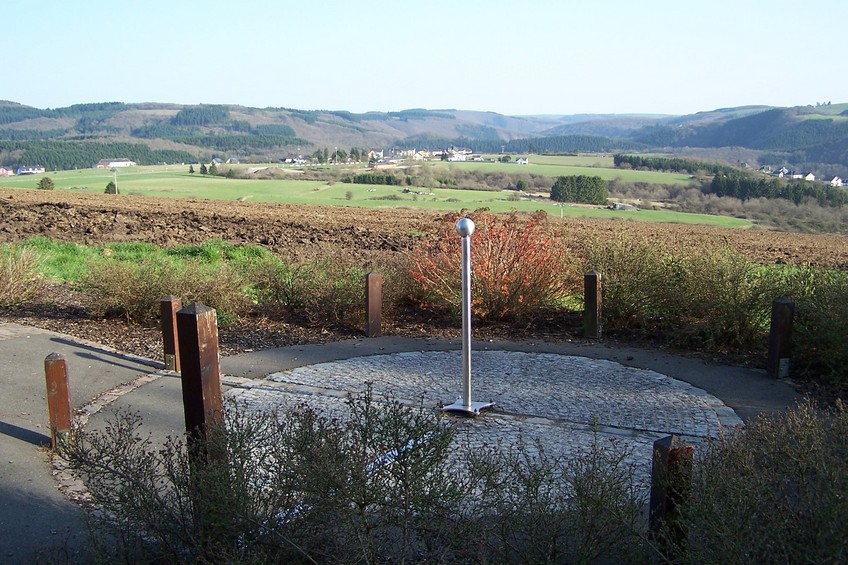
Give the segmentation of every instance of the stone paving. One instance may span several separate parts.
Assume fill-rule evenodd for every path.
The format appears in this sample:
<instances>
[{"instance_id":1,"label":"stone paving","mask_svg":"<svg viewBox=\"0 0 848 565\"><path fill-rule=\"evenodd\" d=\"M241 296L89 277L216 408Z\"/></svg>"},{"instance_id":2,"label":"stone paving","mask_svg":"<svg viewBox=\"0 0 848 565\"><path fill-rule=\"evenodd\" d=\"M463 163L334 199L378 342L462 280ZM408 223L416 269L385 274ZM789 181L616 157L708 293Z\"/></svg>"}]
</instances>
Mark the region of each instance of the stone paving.
<instances>
[{"instance_id":1,"label":"stone paving","mask_svg":"<svg viewBox=\"0 0 848 565\"><path fill-rule=\"evenodd\" d=\"M478 351L472 355L472 401L495 402L495 408L475 418L451 415L457 426L457 451L499 445L505 449L522 439L531 446L538 439L548 454L573 456L590 449L593 444L613 445L627 450L642 479L650 472L652 443L672 433L695 445L718 433L720 428L742 424L734 411L703 390L653 371L633 368L610 361L555 354L506 351ZM258 408L285 408L305 402L329 413L344 414L346 396L364 391L369 382L376 398L387 397L414 406L435 409L454 402L461 396L461 351L429 351L366 356L340 361L315 364L269 375L264 381L229 377L224 382L232 387L227 394Z\"/></svg>"}]
</instances>

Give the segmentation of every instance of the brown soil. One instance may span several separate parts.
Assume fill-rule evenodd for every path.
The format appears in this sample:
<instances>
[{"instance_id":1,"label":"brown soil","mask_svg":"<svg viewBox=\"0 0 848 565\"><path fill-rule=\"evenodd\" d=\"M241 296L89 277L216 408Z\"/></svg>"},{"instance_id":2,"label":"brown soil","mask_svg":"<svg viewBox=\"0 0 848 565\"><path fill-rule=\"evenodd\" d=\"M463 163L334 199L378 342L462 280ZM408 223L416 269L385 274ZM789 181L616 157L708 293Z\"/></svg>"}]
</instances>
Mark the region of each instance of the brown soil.
<instances>
[{"instance_id":1,"label":"brown soil","mask_svg":"<svg viewBox=\"0 0 848 565\"><path fill-rule=\"evenodd\" d=\"M318 257L328 250L344 249L358 256L367 257L375 254L409 249L421 234L435 231L441 213L409 208L373 209L350 207L321 207L208 200L182 200L72 193L67 191L0 189L0 243L18 242L37 235L89 244L123 241L144 241L167 246L188 243L199 243L213 239L262 245L279 254ZM565 219L551 217L551 226L567 239L568 246L578 252L589 237L604 238L624 233L674 244L700 246L712 242L726 242L758 263L810 264L817 266L848 267L848 238L834 235L815 235L755 230L724 229L705 226L615 220Z\"/></svg>"},{"instance_id":2,"label":"brown soil","mask_svg":"<svg viewBox=\"0 0 848 565\"><path fill-rule=\"evenodd\" d=\"M123 241L144 241L166 246L215 240L262 245L280 255L306 258L327 257L342 251L368 264L372 259L409 250L422 234L433 233L440 225L441 213L414 209L375 210L352 207L318 207L205 200L180 200L125 196L81 194L64 191L35 191L0 188L0 243L14 243L39 235L61 240L92 244ZM578 255L589 237L605 238L625 233L673 244L700 246L712 242L726 242L759 263L807 264L848 268L848 238L750 230L735 230L677 224L655 224L627 221L551 218L551 226ZM45 327L99 342L129 352L158 359L161 346L157 329L128 324L118 320L86 319L81 298L62 286L52 293L50 305L35 305L2 314L0 318ZM333 340L355 335L355 331L257 319L220 330L223 353L297 343ZM454 331L411 320L388 329L388 333L422 336ZM511 337L567 338L565 334L550 335L548 329L485 329L521 335Z\"/></svg>"}]
</instances>

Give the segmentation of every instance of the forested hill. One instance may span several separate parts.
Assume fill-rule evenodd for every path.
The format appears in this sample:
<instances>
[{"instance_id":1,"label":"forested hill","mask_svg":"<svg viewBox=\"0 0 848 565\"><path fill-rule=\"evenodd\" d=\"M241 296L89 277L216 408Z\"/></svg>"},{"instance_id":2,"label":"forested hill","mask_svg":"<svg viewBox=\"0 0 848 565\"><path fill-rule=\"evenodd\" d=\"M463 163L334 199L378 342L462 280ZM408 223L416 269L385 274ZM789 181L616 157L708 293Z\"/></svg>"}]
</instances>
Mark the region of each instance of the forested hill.
<instances>
[{"instance_id":1,"label":"forested hill","mask_svg":"<svg viewBox=\"0 0 848 565\"><path fill-rule=\"evenodd\" d=\"M278 161L293 153L308 156L324 148L365 149L471 147L475 152L544 153L595 152L654 152L717 155L728 161L756 160L757 164L786 166L848 177L848 104L829 104L789 108L755 106L721 109L684 116L628 115L507 116L490 112L414 109L397 112L308 111L286 108L252 108L234 105L125 104L118 102L82 104L53 109L39 109L12 102L0 102L0 166L42 165L50 169L87 167L104 158L126 158L141 163L196 161L216 157L258 162ZM716 148L733 148L719 152Z\"/></svg>"}]
</instances>

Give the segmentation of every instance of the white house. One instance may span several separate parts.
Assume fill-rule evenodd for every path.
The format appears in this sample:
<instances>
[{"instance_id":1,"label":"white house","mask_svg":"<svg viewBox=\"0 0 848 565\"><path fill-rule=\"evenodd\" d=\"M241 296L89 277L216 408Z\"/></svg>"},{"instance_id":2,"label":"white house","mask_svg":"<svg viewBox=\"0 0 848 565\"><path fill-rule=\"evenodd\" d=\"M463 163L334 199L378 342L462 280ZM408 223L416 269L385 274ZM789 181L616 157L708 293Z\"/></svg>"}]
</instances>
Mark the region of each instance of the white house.
<instances>
[{"instance_id":1,"label":"white house","mask_svg":"<svg viewBox=\"0 0 848 565\"><path fill-rule=\"evenodd\" d=\"M844 183L843 184L843 179L837 176L836 176L830 181L830 185L834 187L842 187Z\"/></svg>"},{"instance_id":2,"label":"white house","mask_svg":"<svg viewBox=\"0 0 848 565\"><path fill-rule=\"evenodd\" d=\"M300 154L296 154L290 153L285 157L284 162L290 164L294 164L301 165L306 163L306 159Z\"/></svg>"},{"instance_id":3,"label":"white house","mask_svg":"<svg viewBox=\"0 0 848 565\"><path fill-rule=\"evenodd\" d=\"M137 166L137 163L127 159L102 159L96 164L96 168L121 168L128 167Z\"/></svg>"},{"instance_id":4,"label":"white house","mask_svg":"<svg viewBox=\"0 0 848 565\"><path fill-rule=\"evenodd\" d=\"M807 172L803 177L804 180L810 182L814 182L816 177L815 176L812 172Z\"/></svg>"},{"instance_id":5,"label":"white house","mask_svg":"<svg viewBox=\"0 0 848 565\"><path fill-rule=\"evenodd\" d=\"M42 166L22 166L18 168L16 174L19 175L28 175L41 174L45 173L45 168Z\"/></svg>"},{"instance_id":6,"label":"white house","mask_svg":"<svg viewBox=\"0 0 848 565\"><path fill-rule=\"evenodd\" d=\"M522 157L518 157L515 162L520 165L524 165L529 164L529 158Z\"/></svg>"}]
</instances>

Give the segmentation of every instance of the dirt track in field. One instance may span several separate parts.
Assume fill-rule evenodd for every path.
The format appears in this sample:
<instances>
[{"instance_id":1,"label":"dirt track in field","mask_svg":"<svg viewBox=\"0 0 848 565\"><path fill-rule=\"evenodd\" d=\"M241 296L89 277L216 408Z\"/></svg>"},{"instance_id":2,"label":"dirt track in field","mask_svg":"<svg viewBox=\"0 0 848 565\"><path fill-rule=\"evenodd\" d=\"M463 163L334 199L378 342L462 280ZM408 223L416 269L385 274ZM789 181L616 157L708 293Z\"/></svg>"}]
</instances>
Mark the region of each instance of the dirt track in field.
<instances>
[{"instance_id":1,"label":"dirt track in field","mask_svg":"<svg viewBox=\"0 0 848 565\"><path fill-rule=\"evenodd\" d=\"M327 256L326 252L343 248L353 256L363 258L412 248L420 233L435 232L444 213L407 209L380 210L351 207L319 207L207 200L179 200L75 193L67 191L43 191L0 188L0 243L18 242L37 235L89 244L124 241L143 241L167 246L218 239L232 242L262 245L277 253L302 257ZM583 242L592 237L605 238L627 233L675 245L692 246L726 242L758 263L808 264L848 268L848 238L840 236L796 234L755 230L741 230L677 224L662 224L615 220L565 219L550 217L551 228L565 236L570 247L579 253Z\"/></svg>"}]
</instances>

